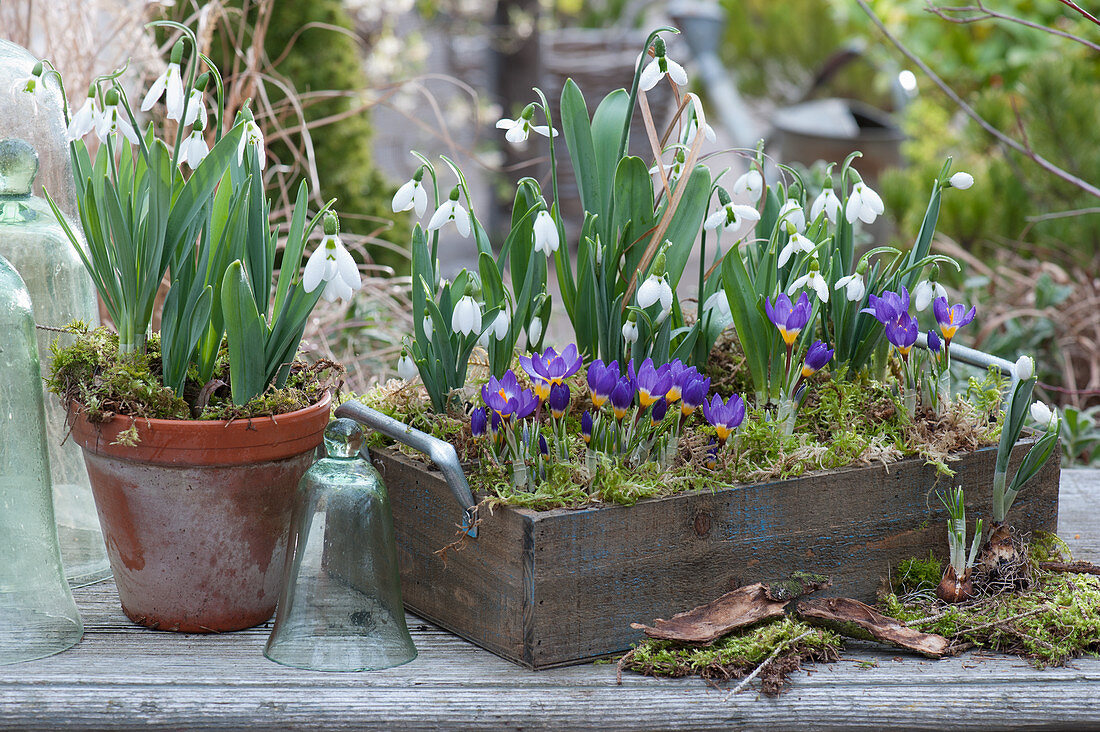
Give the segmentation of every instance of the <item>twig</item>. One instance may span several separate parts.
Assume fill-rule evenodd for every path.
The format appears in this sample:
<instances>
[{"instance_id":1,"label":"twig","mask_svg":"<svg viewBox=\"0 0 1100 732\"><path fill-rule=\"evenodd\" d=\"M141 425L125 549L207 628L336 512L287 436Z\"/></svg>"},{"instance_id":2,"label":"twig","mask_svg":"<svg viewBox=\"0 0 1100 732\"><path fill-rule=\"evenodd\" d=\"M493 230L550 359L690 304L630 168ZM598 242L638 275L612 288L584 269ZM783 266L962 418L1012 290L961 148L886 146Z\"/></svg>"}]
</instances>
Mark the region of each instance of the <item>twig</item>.
<instances>
[{"instance_id":1,"label":"twig","mask_svg":"<svg viewBox=\"0 0 1100 732\"><path fill-rule=\"evenodd\" d=\"M724 701L728 700L732 696L737 694L741 691L773 661L782 650L796 643L803 638L813 633L813 630L809 630L789 641L777 646L773 652L733 689L726 697Z\"/></svg>"},{"instance_id":2,"label":"twig","mask_svg":"<svg viewBox=\"0 0 1100 732\"><path fill-rule=\"evenodd\" d=\"M632 658L637 650L637 646L623 656L619 661L617 665L616 684L621 685L622 683L622 674L624 666L628 659Z\"/></svg>"},{"instance_id":3,"label":"twig","mask_svg":"<svg viewBox=\"0 0 1100 732\"><path fill-rule=\"evenodd\" d=\"M1043 570L1062 573L1070 573L1081 574L1100 575L1100 566L1084 561L1076 561L1072 562L1039 562L1039 568Z\"/></svg>"},{"instance_id":4,"label":"twig","mask_svg":"<svg viewBox=\"0 0 1100 732\"><path fill-rule=\"evenodd\" d=\"M1045 170L1091 195L1100 198L1100 188L1076 176L1046 159L996 128L977 112L948 85L918 56L889 31L865 0L855 0L884 36L907 58L921 69L945 95L959 107L963 112L997 140L1028 158ZM1059 0L1068 6L1073 0ZM1071 5L1090 18L1083 10Z\"/></svg>"},{"instance_id":5,"label":"twig","mask_svg":"<svg viewBox=\"0 0 1100 732\"><path fill-rule=\"evenodd\" d=\"M1041 31L1079 43L1095 51L1100 52L1100 45L1076 35L1019 17L1006 14L986 8L983 3L979 0L975 6L940 7L935 5L928 5L926 9L947 22L963 25L990 19L995 19L1017 24L1035 30ZM979 14L956 18L955 13L979 13Z\"/></svg>"}]
</instances>

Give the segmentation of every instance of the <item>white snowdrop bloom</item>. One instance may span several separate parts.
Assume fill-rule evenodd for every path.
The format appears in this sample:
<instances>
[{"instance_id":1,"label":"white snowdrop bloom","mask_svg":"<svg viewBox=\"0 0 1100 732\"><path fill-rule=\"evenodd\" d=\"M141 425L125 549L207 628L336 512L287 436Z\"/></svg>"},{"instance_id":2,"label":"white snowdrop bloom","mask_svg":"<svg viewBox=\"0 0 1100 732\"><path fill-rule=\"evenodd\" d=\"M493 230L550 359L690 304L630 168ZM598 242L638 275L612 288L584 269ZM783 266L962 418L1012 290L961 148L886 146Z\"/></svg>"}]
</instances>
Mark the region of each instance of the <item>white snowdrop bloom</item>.
<instances>
[{"instance_id":1,"label":"white snowdrop bloom","mask_svg":"<svg viewBox=\"0 0 1100 732\"><path fill-rule=\"evenodd\" d=\"M944 287L940 283L927 280L923 280L917 284L912 293L912 298L915 309L919 312L925 311L935 299L941 297L947 298L947 293Z\"/></svg>"},{"instance_id":2,"label":"white snowdrop bloom","mask_svg":"<svg viewBox=\"0 0 1100 732\"><path fill-rule=\"evenodd\" d=\"M858 219L867 224L873 223L878 216L884 213L884 205L880 196L863 182L859 181L854 185L846 206L845 213L848 223L852 224Z\"/></svg>"},{"instance_id":3,"label":"white snowdrop bloom","mask_svg":"<svg viewBox=\"0 0 1100 732\"><path fill-rule=\"evenodd\" d=\"M1034 361L1030 356L1024 355L1019 358L1015 364L1015 372L1018 379L1022 381L1031 378L1034 372Z\"/></svg>"},{"instance_id":4,"label":"white snowdrop bloom","mask_svg":"<svg viewBox=\"0 0 1100 732\"><path fill-rule=\"evenodd\" d=\"M327 284L321 296L331 302L339 298L346 299L350 298L353 291L361 288L361 277L353 258L343 245L338 235L334 233L325 235L321 243L308 259L303 273L302 282L305 292L313 292L322 281Z\"/></svg>"},{"instance_id":5,"label":"white snowdrop bloom","mask_svg":"<svg viewBox=\"0 0 1100 732\"><path fill-rule=\"evenodd\" d=\"M198 89L192 89L189 95L187 107L183 122L184 126L190 126L200 122L202 130L206 128L208 119L206 107L203 92Z\"/></svg>"},{"instance_id":6,"label":"white snowdrop bloom","mask_svg":"<svg viewBox=\"0 0 1100 732\"><path fill-rule=\"evenodd\" d=\"M788 233L800 232L805 230L806 226L806 221L805 214L800 204L796 201L792 199L788 199L780 209L778 216L778 220L785 222Z\"/></svg>"},{"instance_id":7,"label":"white snowdrop bloom","mask_svg":"<svg viewBox=\"0 0 1100 732\"><path fill-rule=\"evenodd\" d=\"M686 86L689 81L685 70L680 64L668 58L664 51L664 43L654 43L656 55L644 68L639 78L639 90L644 91L650 91L665 75L678 86ZM644 52L639 59L639 62L645 58Z\"/></svg>"},{"instance_id":8,"label":"white snowdrop bloom","mask_svg":"<svg viewBox=\"0 0 1100 732\"><path fill-rule=\"evenodd\" d=\"M491 334L494 340L503 340L507 337L511 323L511 318L507 306L499 311L487 332Z\"/></svg>"},{"instance_id":9,"label":"white snowdrop bloom","mask_svg":"<svg viewBox=\"0 0 1100 732\"><path fill-rule=\"evenodd\" d=\"M662 312L671 309L673 297L673 291L664 276L651 275L638 287L637 296L638 306L644 309L660 302Z\"/></svg>"},{"instance_id":10,"label":"white snowdrop bloom","mask_svg":"<svg viewBox=\"0 0 1100 732\"><path fill-rule=\"evenodd\" d=\"M639 335L638 327L635 321L627 320L622 327L622 335L627 344L632 344L638 341Z\"/></svg>"},{"instance_id":11,"label":"white snowdrop bloom","mask_svg":"<svg viewBox=\"0 0 1100 732\"><path fill-rule=\"evenodd\" d=\"M20 94L30 95L35 114L38 114L38 106L39 98L45 94L45 85L42 76L42 65L39 61L35 66L30 76L26 77L19 77L15 79L10 88L10 93L14 97Z\"/></svg>"},{"instance_id":12,"label":"white snowdrop bloom","mask_svg":"<svg viewBox=\"0 0 1100 732\"><path fill-rule=\"evenodd\" d=\"M754 168L739 177L734 183L730 190L733 195L738 198L746 198L753 201L758 201L763 193L764 185L761 173Z\"/></svg>"},{"instance_id":13,"label":"white snowdrop bloom","mask_svg":"<svg viewBox=\"0 0 1100 732\"><path fill-rule=\"evenodd\" d=\"M760 214L754 207L735 203L731 201L710 214L704 222L704 229L716 229L720 227L724 227L737 230L744 221L760 221Z\"/></svg>"},{"instance_id":14,"label":"white snowdrop bloom","mask_svg":"<svg viewBox=\"0 0 1100 732\"><path fill-rule=\"evenodd\" d=\"M532 318L528 326L528 339L531 344L538 343L542 335L543 329L543 324L540 317L537 316Z\"/></svg>"},{"instance_id":15,"label":"white snowdrop bloom","mask_svg":"<svg viewBox=\"0 0 1100 732\"><path fill-rule=\"evenodd\" d=\"M432 216L426 228L430 231L439 230L449 222L453 222L459 234L464 238L469 238L471 231L471 223L469 214L463 206L455 199L444 201Z\"/></svg>"},{"instance_id":16,"label":"white snowdrop bloom","mask_svg":"<svg viewBox=\"0 0 1100 732\"><path fill-rule=\"evenodd\" d=\"M533 225L533 233L534 249L550 257L559 247L559 233L553 218L545 209L538 212Z\"/></svg>"},{"instance_id":17,"label":"white snowdrop bloom","mask_svg":"<svg viewBox=\"0 0 1100 732\"><path fill-rule=\"evenodd\" d=\"M724 321L732 320L732 315L727 295L723 289L720 289L706 299L703 308L704 312L713 312Z\"/></svg>"},{"instance_id":18,"label":"white snowdrop bloom","mask_svg":"<svg viewBox=\"0 0 1100 732\"><path fill-rule=\"evenodd\" d=\"M424 316L422 324L425 337L429 342L432 338L434 333L434 325L431 316Z\"/></svg>"},{"instance_id":19,"label":"white snowdrop bloom","mask_svg":"<svg viewBox=\"0 0 1100 732\"><path fill-rule=\"evenodd\" d=\"M179 154L179 164L186 164L194 170L209 152L209 148L200 129L196 129L181 143Z\"/></svg>"},{"instance_id":20,"label":"white snowdrop bloom","mask_svg":"<svg viewBox=\"0 0 1100 732\"><path fill-rule=\"evenodd\" d=\"M817 196L811 206L810 215L811 220L817 220L824 210L827 220L831 223L836 225L841 204L839 199L831 188L826 188Z\"/></svg>"},{"instance_id":21,"label":"white snowdrop bloom","mask_svg":"<svg viewBox=\"0 0 1100 732\"><path fill-rule=\"evenodd\" d=\"M559 132L544 125L540 126L531 124L531 119L522 116L517 119L502 118L496 122L496 128L506 130L505 139L514 145L519 145L527 141L532 131L544 137L557 136Z\"/></svg>"},{"instance_id":22,"label":"white snowdrop bloom","mask_svg":"<svg viewBox=\"0 0 1100 732\"><path fill-rule=\"evenodd\" d=\"M168 64L166 70L155 80L144 98L140 107L141 111L149 111L155 104L164 95L168 119L177 120L182 119L184 103L184 92L180 66L178 60Z\"/></svg>"},{"instance_id":23,"label":"white snowdrop bloom","mask_svg":"<svg viewBox=\"0 0 1100 732\"><path fill-rule=\"evenodd\" d=\"M809 254L815 252L816 244L808 238L796 232L790 236L789 241L780 252L777 263L779 267L785 266L793 254L800 251Z\"/></svg>"},{"instance_id":24,"label":"white snowdrop bloom","mask_svg":"<svg viewBox=\"0 0 1100 732\"><path fill-rule=\"evenodd\" d=\"M684 136L684 144L689 146L693 144L698 133L698 123L697 119L693 117L689 122L686 128ZM703 128L704 139L711 142L716 142L717 138L714 130L708 123L704 123Z\"/></svg>"},{"instance_id":25,"label":"white snowdrop bloom","mask_svg":"<svg viewBox=\"0 0 1100 732\"><path fill-rule=\"evenodd\" d=\"M124 111L120 109L118 103L110 103L111 97L109 92L108 101L101 115L94 125L97 136L101 142L106 142L110 134L115 133L120 134L132 144L138 144L139 140L137 134L126 116Z\"/></svg>"},{"instance_id":26,"label":"white snowdrop bloom","mask_svg":"<svg viewBox=\"0 0 1100 732\"><path fill-rule=\"evenodd\" d=\"M426 210L427 204L427 194L421 180L414 177L400 186L394 194L391 204L392 212L415 210L417 218L422 218Z\"/></svg>"},{"instance_id":27,"label":"white snowdrop bloom","mask_svg":"<svg viewBox=\"0 0 1100 732\"><path fill-rule=\"evenodd\" d=\"M264 145L264 138L261 130L254 120L248 119L245 123L244 132L238 145L237 152L237 161L239 166L243 166L244 162L244 156L246 148L250 146L255 146L257 150L260 169L263 170L266 164L266 155Z\"/></svg>"},{"instance_id":28,"label":"white snowdrop bloom","mask_svg":"<svg viewBox=\"0 0 1100 732\"><path fill-rule=\"evenodd\" d=\"M463 295L455 305L452 315L451 327L453 332L461 335L480 334L482 329L482 309L472 295Z\"/></svg>"},{"instance_id":29,"label":"white snowdrop bloom","mask_svg":"<svg viewBox=\"0 0 1100 732\"><path fill-rule=\"evenodd\" d=\"M974 184L974 179L972 175L966 172L960 171L950 176L949 180L950 186L962 190L968 189Z\"/></svg>"},{"instance_id":30,"label":"white snowdrop bloom","mask_svg":"<svg viewBox=\"0 0 1100 732\"><path fill-rule=\"evenodd\" d=\"M399 377L404 380L409 381L416 377L419 373L418 369L413 359L409 356L407 352L403 351L397 363L397 372Z\"/></svg>"},{"instance_id":31,"label":"white snowdrop bloom","mask_svg":"<svg viewBox=\"0 0 1100 732\"><path fill-rule=\"evenodd\" d=\"M788 287L787 294L790 296L803 287L807 287L815 291L819 299L823 302L828 302L830 293L828 284L818 269L812 269L806 274L794 280Z\"/></svg>"},{"instance_id":32,"label":"white snowdrop bloom","mask_svg":"<svg viewBox=\"0 0 1100 732\"><path fill-rule=\"evenodd\" d=\"M838 291L843 288L846 290L846 296L849 301L853 302L862 301L866 293L866 288L863 276L857 272L850 275L840 278L833 288Z\"/></svg>"},{"instance_id":33,"label":"white snowdrop bloom","mask_svg":"<svg viewBox=\"0 0 1100 732\"><path fill-rule=\"evenodd\" d=\"M66 133L68 141L74 141L81 138L93 130L101 113L98 109L93 91L86 99L84 105L71 117Z\"/></svg>"},{"instance_id":34,"label":"white snowdrop bloom","mask_svg":"<svg viewBox=\"0 0 1100 732\"><path fill-rule=\"evenodd\" d=\"M1035 401L1030 407L1029 411L1032 420L1046 428L1054 420L1054 413L1046 404L1040 401Z\"/></svg>"}]
</instances>

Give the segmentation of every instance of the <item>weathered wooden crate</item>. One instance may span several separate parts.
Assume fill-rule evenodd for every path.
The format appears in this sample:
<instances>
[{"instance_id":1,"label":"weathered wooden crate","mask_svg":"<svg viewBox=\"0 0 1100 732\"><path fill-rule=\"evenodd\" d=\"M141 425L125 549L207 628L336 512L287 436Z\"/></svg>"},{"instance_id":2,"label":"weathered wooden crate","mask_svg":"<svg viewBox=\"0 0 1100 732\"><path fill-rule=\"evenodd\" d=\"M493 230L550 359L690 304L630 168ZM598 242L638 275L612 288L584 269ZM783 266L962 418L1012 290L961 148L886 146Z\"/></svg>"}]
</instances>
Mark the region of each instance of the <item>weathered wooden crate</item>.
<instances>
[{"instance_id":1,"label":"weathered wooden crate","mask_svg":"<svg viewBox=\"0 0 1100 732\"><path fill-rule=\"evenodd\" d=\"M478 537L444 559L434 553L454 541L462 513L440 473L393 451L373 452L391 498L406 608L506 659L536 669L584 661L627 649L642 636L629 625L687 610L746 583L784 578L790 571L805 570L831 575L834 585L825 593L872 600L891 567L906 557L946 553L946 514L935 493L953 483L965 487L969 520L990 516L990 489L996 449L986 448L967 455L951 465L958 472L952 480L937 479L934 469L919 459L816 473L793 479L684 494L625 506L539 512L505 507L483 515ZM1057 529L1059 471L1058 450L1012 507L1010 522L1022 531ZM1012 471L1034 441L1027 438L1014 447Z\"/></svg>"}]
</instances>

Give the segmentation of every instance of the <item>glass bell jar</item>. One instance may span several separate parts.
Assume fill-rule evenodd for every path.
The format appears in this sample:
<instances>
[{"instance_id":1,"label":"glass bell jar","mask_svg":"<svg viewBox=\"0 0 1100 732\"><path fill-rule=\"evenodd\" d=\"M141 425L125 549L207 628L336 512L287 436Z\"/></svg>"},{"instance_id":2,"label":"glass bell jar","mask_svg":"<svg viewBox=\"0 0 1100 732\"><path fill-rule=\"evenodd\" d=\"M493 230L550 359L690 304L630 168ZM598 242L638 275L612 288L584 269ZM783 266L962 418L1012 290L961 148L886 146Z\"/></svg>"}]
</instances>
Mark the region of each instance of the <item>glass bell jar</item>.
<instances>
[{"instance_id":1,"label":"glass bell jar","mask_svg":"<svg viewBox=\"0 0 1100 732\"><path fill-rule=\"evenodd\" d=\"M46 200L30 194L38 167L35 149L23 139L0 139L0 253L19 273L29 290L38 324L60 328L78 319L92 326L98 324L98 307L93 282ZM67 575L74 587L109 576L110 569L81 449L74 440L67 439L66 409L55 395L45 392L46 426L56 518ZM56 338L64 343L73 337L39 329L37 339L43 377L48 372L50 345ZM70 224L70 229L80 233L80 226Z\"/></svg>"},{"instance_id":2,"label":"glass bell jar","mask_svg":"<svg viewBox=\"0 0 1100 732\"><path fill-rule=\"evenodd\" d=\"M292 667L322 671L362 671L389 668L412 661L418 655L405 622L391 512L387 492L376 469L360 455L364 437L360 426L352 420L340 419L329 423L324 438L327 456L314 464L301 480L288 545L288 556L275 624L264 653L270 660Z\"/></svg>"},{"instance_id":3,"label":"glass bell jar","mask_svg":"<svg viewBox=\"0 0 1100 732\"><path fill-rule=\"evenodd\" d=\"M22 47L0 37L0 138L20 138L31 144L38 153L42 170L36 182L34 193L41 196L44 188L68 216L77 218L75 187L72 175L61 91L55 77L46 75L41 83L36 83L36 91L33 95L20 91L18 84L30 78L38 59ZM83 102L84 90L77 92L78 98Z\"/></svg>"},{"instance_id":4,"label":"glass bell jar","mask_svg":"<svg viewBox=\"0 0 1100 732\"><path fill-rule=\"evenodd\" d=\"M63 651L79 641L84 629L63 570L53 509L43 401L34 324L30 295L16 271L0 255L0 372L5 375L0 381L0 664L31 660Z\"/></svg>"}]
</instances>

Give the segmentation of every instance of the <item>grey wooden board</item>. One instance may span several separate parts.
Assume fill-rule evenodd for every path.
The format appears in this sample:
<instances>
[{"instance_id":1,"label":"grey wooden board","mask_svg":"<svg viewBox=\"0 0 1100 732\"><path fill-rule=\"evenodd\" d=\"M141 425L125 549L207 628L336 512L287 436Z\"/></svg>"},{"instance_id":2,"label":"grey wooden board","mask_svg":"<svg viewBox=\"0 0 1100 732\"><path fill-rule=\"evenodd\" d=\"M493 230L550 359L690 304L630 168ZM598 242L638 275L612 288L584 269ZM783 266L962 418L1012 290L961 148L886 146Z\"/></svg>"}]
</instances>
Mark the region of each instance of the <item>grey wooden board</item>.
<instances>
[{"instance_id":1,"label":"grey wooden board","mask_svg":"<svg viewBox=\"0 0 1100 732\"><path fill-rule=\"evenodd\" d=\"M105 582L75 592L86 626L85 638L75 648L51 658L0 668L0 728L96 729L290 729L294 728L473 729L597 728L604 729L741 728L849 729L853 728L956 729L1081 729L1100 725L1100 659L1077 659L1065 668L1038 670L1020 659L976 653L935 662L878 650L870 645L852 644L838 664L812 666L794 675L792 687L778 699L761 698L753 688L733 697L696 679L658 680L627 673L618 687L613 665L585 665L536 672L524 670L412 616L408 618L420 655L415 662L388 671L352 674L326 674L289 669L267 661L261 654L270 626L219 636L181 635L144 630L131 624L120 611L113 583ZM1100 561L1100 470L1063 471L1059 530L1080 558Z\"/></svg>"}]
</instances>

